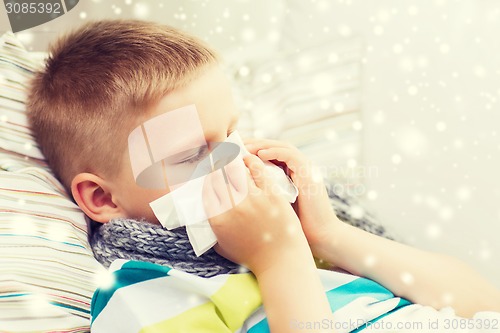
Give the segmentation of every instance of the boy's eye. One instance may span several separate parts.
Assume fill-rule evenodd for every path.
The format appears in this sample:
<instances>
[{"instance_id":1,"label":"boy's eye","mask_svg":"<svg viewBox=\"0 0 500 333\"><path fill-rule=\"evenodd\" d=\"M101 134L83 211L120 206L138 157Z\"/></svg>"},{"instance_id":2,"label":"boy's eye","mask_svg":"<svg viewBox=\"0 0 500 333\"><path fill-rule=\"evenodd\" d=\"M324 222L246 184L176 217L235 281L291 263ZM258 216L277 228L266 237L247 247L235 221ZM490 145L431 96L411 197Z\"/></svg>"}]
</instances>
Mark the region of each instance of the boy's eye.
<instances>
[{"instance_id":1,"label":"boy's eye","mask_svg":"<svg viewBox=\"0 0 500 333\"><path fill-rule=\"evenodd\" d=\"M191 164L201 160L202 159L206 156L206 152L208 151L208 147L206 145L201 147L197 150L197 151L195 155L190 156L187 158L182 160L175 164Z\"/></svg>"},{"instance_id":2,"label":"boy's eye","mask_svg":"<svg viewBox=\"0 0 500 333\"><path fill-rule=\"evenodd\" d=\"M212 143L208 143L208 145L200 146L202 147L197 148L195 153L176 162L173 164L192 164L201 160L205 157L208 151L211 144ZM234 128L230 128L227 132L227 136L231 135L234 131Z\"/></svg>"}]
</instances>

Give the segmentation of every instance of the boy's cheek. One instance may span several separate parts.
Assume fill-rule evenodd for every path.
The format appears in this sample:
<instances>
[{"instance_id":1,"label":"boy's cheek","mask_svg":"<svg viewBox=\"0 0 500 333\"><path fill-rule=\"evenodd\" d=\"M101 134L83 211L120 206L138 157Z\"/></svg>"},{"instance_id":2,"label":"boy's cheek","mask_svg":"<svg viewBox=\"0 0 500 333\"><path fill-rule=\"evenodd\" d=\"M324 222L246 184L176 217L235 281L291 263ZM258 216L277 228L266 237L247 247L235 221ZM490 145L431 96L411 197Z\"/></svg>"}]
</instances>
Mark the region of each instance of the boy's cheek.
<instances>
[{"instance_id":1,"label":"boy's cheek","mask_svg":"<svg viewBox=\"0 0 500 333\"><path fill-rule=\"evenodd\" d=\"M122 207L125 212L127 212L129 218L144 218L152 223L159 224L159 223L152 210L149 204L159 198L165 195L170 191L166 190L157 190L145 189L135 185L134 187L128 189L128 193L122 202L123 207Z\"/></svg>"}]
</instances>

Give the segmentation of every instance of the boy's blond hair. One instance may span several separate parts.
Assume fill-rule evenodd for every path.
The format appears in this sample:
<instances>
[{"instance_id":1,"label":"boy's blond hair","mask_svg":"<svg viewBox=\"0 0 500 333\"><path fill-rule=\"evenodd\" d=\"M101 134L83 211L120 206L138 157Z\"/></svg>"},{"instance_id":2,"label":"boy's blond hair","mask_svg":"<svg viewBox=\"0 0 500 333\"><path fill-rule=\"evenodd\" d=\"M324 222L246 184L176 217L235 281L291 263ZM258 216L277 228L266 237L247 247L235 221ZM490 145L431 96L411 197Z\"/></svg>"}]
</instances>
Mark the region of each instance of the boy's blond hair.
<instances>
[{"instance_id":1,"label":"boy's blond hair","mask_svg":"<svg viewBox=\"0 0 500 333\"><path fill-rule=\"evenodd\" d=\"M134 124L142 117L146 117L145 110L171 91L185 85L200 74L200 70L219 61L216 53L199 40L171 27L154 23L135 20L104 20L89 23L59 39L50 49L45 68L36 73L31 85L27 103L28 115L33 132L49 165L68 191L74 176L81 172L89 172L99 175L111 176L119 165L127 146L127 137Z\"/></svg>"}]
</instances>

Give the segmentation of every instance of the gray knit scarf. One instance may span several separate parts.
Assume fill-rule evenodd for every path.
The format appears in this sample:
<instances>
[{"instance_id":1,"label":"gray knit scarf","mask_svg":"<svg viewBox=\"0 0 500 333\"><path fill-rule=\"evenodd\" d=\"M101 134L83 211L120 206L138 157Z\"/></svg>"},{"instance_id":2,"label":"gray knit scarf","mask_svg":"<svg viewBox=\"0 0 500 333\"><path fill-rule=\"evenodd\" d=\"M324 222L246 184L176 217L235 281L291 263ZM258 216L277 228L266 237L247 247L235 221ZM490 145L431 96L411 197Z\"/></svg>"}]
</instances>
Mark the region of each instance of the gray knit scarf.
<instances>
[{"instance_id":1,"label":"gray knit scarf","mask_svg":"<svg viewBox=\"0 0 500 333\"><path fill-rule=\"evenodd\" d=\"M211 249L199 257L195 255L188 238L186 231L184 227L168 230L159 225L152 224L144 220L125 219L119 218L110 221L97 228L93 233L91 240L92 249L97 260L107 268L115 259L127 259L151 262L168 266L203 277L209 277L220 274L240 272L242 268L238 265L224 258Z\"/></svg>"},{"instance_id":2,"label":"gray knit scarf","mask_svg":"<svg viewBox=\"0 0 500 333\"><path fill-rule=\"evenodd\" d=\"M124 259L146 261L168 266L203 277L209 277L226 273L237 273L246 270L240 266L224 258L211 249L199 257L196 256L189 242L185 228L179 228L172 230L168 230L159 225L152 224L144 220L124 219L120 218L101 225L93 231L90 241L96 259L107 268L116 259ZM357 207L355 216L351 214L353 206L358 205L353 198L346 195L340 195L334 192L332 187L327 187L331 203L338 217L345 222L371 233L390 239L395 239L367 211L360 216L360 207Z\"/></svg>"}]
</instances>

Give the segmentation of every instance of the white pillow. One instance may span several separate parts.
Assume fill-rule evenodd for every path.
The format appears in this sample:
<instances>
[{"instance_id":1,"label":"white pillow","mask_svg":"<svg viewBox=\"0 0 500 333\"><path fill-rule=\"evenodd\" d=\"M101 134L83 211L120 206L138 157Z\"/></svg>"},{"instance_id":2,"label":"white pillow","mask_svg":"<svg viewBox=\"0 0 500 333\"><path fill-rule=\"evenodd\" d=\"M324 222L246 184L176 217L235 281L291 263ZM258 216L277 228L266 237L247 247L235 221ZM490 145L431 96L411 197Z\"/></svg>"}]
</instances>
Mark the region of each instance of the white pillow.
<instances>
[{"instance_id":1,"label":"white pillow","mask_svg":"<svg viewBox=\"0 0 500 333\"><path fill-rule=\"evenodd\" d=\"M10 31L0 37L0 268L0 332L51 332L58 331L89 332L90 316L89 312L91 299L98 282L96 278L104 269L94 258L88 241L86 217L65 192L61 185L49 170L28 126L25 107L28 83L34 72L41 64L39 60L34 60Z\"/></svg>"}]
</instances>

